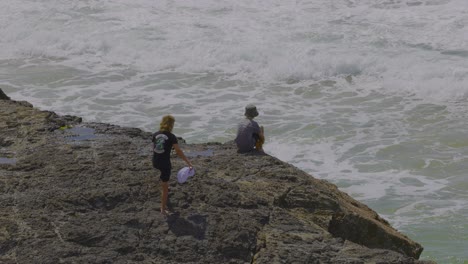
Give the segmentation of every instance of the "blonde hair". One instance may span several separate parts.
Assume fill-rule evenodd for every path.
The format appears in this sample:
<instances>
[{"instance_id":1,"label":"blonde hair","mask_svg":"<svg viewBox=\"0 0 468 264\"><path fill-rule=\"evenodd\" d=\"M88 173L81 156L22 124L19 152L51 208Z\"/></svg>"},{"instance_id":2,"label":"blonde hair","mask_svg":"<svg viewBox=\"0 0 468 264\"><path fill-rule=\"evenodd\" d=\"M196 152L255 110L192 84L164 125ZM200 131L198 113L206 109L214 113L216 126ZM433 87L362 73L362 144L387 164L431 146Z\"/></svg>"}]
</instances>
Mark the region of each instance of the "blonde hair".
<instances>
[{"instance_id":1,"label":"blonde hair","mask_svg":"<svg viewBox=\"0 0 468 264\"><path fill-rule=\"evenodd\" d=\"M173 126L174 128L175 118L171 115L167 115L163 117L161 122L160 125L160 131L172 132Z\"/></svg>"}]
</instances>

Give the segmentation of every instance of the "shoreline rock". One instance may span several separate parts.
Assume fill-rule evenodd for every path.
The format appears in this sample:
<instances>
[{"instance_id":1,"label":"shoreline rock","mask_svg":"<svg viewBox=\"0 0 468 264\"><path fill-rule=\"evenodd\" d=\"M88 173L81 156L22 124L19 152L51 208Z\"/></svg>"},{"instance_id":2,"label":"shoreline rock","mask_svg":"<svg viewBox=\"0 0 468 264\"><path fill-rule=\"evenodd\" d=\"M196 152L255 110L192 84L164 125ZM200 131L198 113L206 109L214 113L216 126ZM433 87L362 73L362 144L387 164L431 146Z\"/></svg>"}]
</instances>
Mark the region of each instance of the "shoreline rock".
<instances>
[{"instance_id":1,"label":"shoreline rock","mask_svg":"<svg viewBox=\"0 0 468 264\"><path fill-rule=\"evenodd\" d=\"M10 100L10 99L0 88L0 100Z\"/></svg>"},{"instance_id":2,"label":"shoreline rock","mask_svg":"<svg viewBox=\"0 0 468 264\"><path fill-rule=\"evenodd\" d=\"M239 155L232 143L180 144L196 168L196 175L183 184L178 184L175 177L178 169L184 166L183 161L174 157L170 184L169 205L175 213L166 218L159 213L160 191L158 175L151 166L150 133L136 128L126 128L108 124L83 122L81 118L73 116L60 116L52 112L38 110L28 103L5 99L0 102L0 262L5 263L275 263L434 263L417 260L424 248L393 228L373 210L342 192L334 185L326 181L317 179L293 166L268 155Z\"/></svg>"}]
</instances>

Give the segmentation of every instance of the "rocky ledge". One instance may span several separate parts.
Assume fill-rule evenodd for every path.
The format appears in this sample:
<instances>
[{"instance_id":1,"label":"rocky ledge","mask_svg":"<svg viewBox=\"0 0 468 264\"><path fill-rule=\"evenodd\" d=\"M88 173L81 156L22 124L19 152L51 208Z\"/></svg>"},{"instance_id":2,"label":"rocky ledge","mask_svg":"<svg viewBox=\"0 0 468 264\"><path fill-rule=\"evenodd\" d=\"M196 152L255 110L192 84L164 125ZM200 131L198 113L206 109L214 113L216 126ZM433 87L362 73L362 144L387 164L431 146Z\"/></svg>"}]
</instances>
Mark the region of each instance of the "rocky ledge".
<instances>
[{"instance_id":1,"label":"rocky ledge","mask_svg":"<svg viewBox=\"0 0 468 264\"><path fill-rule=\"evenodd\" d=\"M393 228L374 211L337 189L335 185L318 179L269 155L238 155L232 143L182 144L182 148L195 166L197 174L184 184L177 183L175 175L184 165L180 159L173 158L174 169L170 183L169 206L175 212L167 218L159 213L160 191L158 175L151 167L150 133L138 129L98 123L83 123L80 117L60 116L52 112L38 110L28 103L10 100L0 89L0 263L429 263L417 260L424 248Z\"/></svg>"}]
</instances>

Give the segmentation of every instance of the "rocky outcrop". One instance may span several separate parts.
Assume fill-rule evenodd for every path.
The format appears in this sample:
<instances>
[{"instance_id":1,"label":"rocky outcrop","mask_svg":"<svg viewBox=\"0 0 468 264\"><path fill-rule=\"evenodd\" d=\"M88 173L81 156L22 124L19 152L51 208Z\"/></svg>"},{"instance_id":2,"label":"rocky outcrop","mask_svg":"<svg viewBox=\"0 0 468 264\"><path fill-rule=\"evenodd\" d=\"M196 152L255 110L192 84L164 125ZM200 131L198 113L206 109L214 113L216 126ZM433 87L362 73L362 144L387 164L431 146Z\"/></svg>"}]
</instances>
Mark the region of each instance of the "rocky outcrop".
<instances>
[{"instance_id":1,"label":"rocky outcrop","mask_svg":"<svg viewBox=\"0 0 468 264\"><path fill-rule=\"evenodd\" d=\"M0 100L10 100L10 99L0 88Z\"/></svg>"},{"instance_id":2,"label":"rocky outcrop","mask_svg":"<svg viewBox=\"0 0 468 264\"><path fill-rule=\"evenodd\" d=\"M423 247L394 229L371 209L338 190L335 185L315 178L300 170L269 155L238 155L232 143L182 144L182 148L195 166L196 175L183 184L177 184L175 174L184 164L180 159L173 157L174 168L170 184L169 205L175 213L166 218L159 213L160 191L158 176L152 168L150 160L150 133L137 129L97 123L83 123L80 117L60 116L51 112L38 110L30 105L9 100L0 100L0 263L427 263L418 259Z\"/></svg>"}]
</instances>

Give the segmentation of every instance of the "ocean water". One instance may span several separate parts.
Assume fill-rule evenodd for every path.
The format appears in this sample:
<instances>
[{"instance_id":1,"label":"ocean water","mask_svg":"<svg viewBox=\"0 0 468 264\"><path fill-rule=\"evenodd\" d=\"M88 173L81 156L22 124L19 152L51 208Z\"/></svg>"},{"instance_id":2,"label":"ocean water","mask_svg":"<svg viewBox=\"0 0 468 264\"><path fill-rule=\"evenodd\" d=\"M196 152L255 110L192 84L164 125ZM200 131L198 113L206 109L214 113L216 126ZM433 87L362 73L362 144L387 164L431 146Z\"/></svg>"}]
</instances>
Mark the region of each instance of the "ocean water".
<instances>
[{"instance_id":1,"label":"ocean water","mask_svg":"<svg viewBox=\"0 0 468 264\"><path fill-rule=\"evenodd\" d=\"M175 133L192 143L212 141L225 142L234 138L237 123L242 117L244 105L255 103L261 115L256 119L265 127L267 152L318 177L335 183L344 191L373 208L395 227L426 247L421 258L446 263L468 263L468 52L468 0L240 0L236 1L214 0L180 1L128 0L1 0L0 8L0 87L15 100L27 100L40 108L84 117L85 121L107 122L154 131L163 115L171 113L176 117Z\"/></svg>"}]
</instances>

